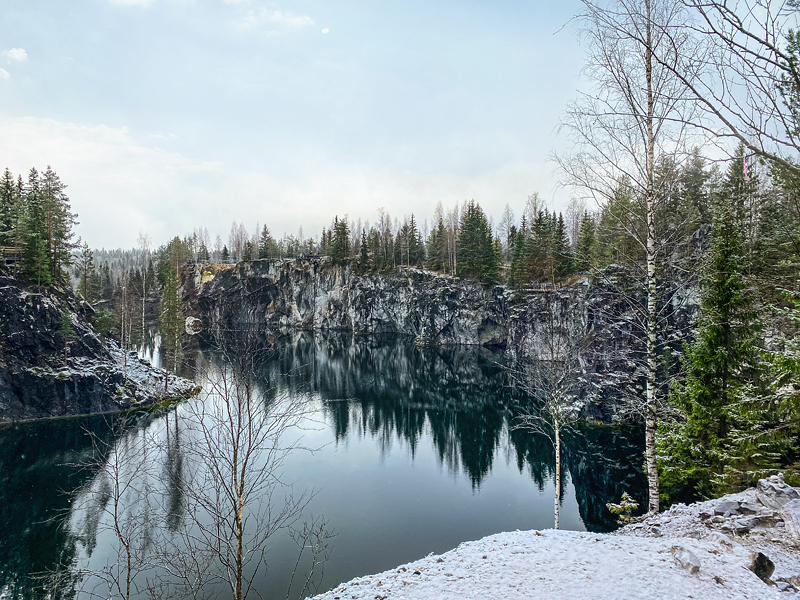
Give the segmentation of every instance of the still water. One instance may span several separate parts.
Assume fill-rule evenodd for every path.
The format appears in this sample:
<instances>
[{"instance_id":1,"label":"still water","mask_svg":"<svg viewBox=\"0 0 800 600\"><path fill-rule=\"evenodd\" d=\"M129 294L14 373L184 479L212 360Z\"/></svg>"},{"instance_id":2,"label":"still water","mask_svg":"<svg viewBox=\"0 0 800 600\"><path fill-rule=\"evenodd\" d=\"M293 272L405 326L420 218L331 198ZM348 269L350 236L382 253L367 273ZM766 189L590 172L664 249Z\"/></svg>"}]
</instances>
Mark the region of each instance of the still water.
<instances>
[{"instance_id":1,"label":"still water","mask_svg":"<svg viewBox=\"0 0 800 600\"><path fill-rule=\"evenodd\" d=\"M514 415L531 400L510 386L499 354L473 347L418 348L406 339L299 334L291 339L264 339L265 359L257 361L256 390L274 404L301 398L309 410L290 434L306 449L289 453L282 466L283 479L298 493L312 489L315 495L304 511L304 519L323 514L336 534L321 591L356 576L374 573L499 531L553 527L554 454L548 438L513 429ZM215 399L205 394L192 402L156 413L142 413L120 425L119 418L92 417L12 425L0 429L0 597L40 597L42 574L60 572L66 597L84 570L98 571L115 559L118 546L108 523L109 495L98 494L100 467L123 448L148 454L138 458L170 477L152 477L145 492L125 496L127 515L146 515L143 536L155 540L161 531L179 531L186 521L178 482L197 470L197 457L185 448L192 438L187 416ZM607 532L615 525L604 504L618 500L625 490L642 503L645 493L640 429L584 425L565 435L561 528ZM256 578L255 587L262 596L284 596L297 548L283 531L269 540L268 569ZM187 373L201 379L225 362L211 340L196 339L195 348L186 353Z\"/></svg>"}]
</instances>

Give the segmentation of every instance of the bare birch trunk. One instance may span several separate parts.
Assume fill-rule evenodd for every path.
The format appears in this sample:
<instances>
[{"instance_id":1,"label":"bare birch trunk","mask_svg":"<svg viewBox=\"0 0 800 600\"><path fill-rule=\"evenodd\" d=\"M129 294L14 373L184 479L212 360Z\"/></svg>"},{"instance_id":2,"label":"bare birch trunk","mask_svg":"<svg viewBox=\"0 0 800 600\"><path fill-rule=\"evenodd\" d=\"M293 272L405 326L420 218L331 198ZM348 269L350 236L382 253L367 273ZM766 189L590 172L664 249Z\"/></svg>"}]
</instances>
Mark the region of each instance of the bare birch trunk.
<instances>
[{"instance_id":1,"label":"bare birch trunk","mask_svg":"<svg viewBox=\"0 0 800 600\"><path fill-rule=\"evenodd\" d=\"M647 184L646 195L646 213L647 239L646 244L647 298L646 347L647 354L646 371L646 414L645 418L646 436L646 456L649 498L648 508L649 512L659 512L659 489L658 474L655 453L656 415L656 380L657 356L656 335L657 313L656 296L657 292L656 277L656 247L654 169L655 139L653 126L654 116L654 105L652 75L652 28L650 0L645 0L647 36L645 61L647 92L647 146L646 169Z\"/></svg>"},{"instance_id":2,"label":"bare birch trunk","mask_svg":"<svg viewBox=\"0 0 800 600\"><path fill-rule=\"evenodd\" d=\"M556 423L554 428L555 432L555 489L554 512L554 528L559 530L560 519L561 482L561 478L560 433L560 423Z\"/></svg>"}]
</instances>

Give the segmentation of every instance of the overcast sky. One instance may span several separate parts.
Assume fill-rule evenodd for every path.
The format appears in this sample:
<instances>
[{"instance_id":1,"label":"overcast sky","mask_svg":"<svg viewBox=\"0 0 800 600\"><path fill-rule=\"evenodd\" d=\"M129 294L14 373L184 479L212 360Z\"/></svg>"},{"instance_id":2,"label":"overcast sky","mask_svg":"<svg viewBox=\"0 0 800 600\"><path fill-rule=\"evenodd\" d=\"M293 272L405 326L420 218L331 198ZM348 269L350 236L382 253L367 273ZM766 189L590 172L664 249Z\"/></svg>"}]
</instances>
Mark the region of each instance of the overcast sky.
<instances>
[{"instance_id":1,"label":"overcast sky","mask_svg":"<svg viewBox=\"0 0 800 600\"><path fill-rule=\"evenodd\" d=\"M553 207L563 209L570 192L558 188L558 174L547 156L566 142L554 131L567 102L575 97L583 58L574 27L567 24L579 2L511 1L326 2L321 0L4 0L0 16L0 164L16 174L50 165L69 186L67 190L80 222L76 232L94 247L132 247L141 229L158 244L203 225L226 240L232 221L267 224L277 236L304 228L305 236L315 235L337 215L374 221L381 206L395 218L414 213L420 223L431 216L437 200L446 205L475 198L497 222L507 202L519 216L528 195L535 190Z\"/></svg>"}]
</instances>

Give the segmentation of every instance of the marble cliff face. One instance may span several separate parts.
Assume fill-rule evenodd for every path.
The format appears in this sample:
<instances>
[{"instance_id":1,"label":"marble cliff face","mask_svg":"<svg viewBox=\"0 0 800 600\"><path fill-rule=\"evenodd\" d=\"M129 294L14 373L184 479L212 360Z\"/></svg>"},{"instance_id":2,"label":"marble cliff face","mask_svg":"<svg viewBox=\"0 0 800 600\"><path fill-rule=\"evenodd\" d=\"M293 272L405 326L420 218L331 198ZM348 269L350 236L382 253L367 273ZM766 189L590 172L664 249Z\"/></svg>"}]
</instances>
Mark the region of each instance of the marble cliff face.
<instances>
[{"instance_id":1,"label":"marble cliff face","mask_svg":"<svg viewBox=\"0 0 800 600\"><path fill-rule=\"evenodd\" d=\"M641 337L636 308L644 299L620 292L630 287L624 268L611 266L591 282L587 279L557 290L531 292L516 297L510 289L411 268L388 274L361 275L350 264L334 265L323 259L308 260L261 260L223 267L211 265L197 266L184 285L187 304L204 323L233 329L255 325L284 335L299 330L348 332L357 335L391 334L411 337L420 346L470 345L498 347L509 361L548 359L553 337L564 338L561 347L573 346L580 355L581 366L592 376L585 381L575 408L583 419L608 421L623 416L625 406L614 397L634 390L641 382ZM679 340L678 333L696 318L698 303L694 295L678 285L669 296L668 316L661 325L667 335ZM577 346L569 340L584 340Z\"/></svg>"},{"instance_id":2,"label":"marble cliff face","mask_svg":"<svg viewBox=\"0 0 800 600\"><path fill-rule=\"evenodd\" d=\"M165 372L139 360L135 352L126 352L113 341L101 338L91 325L92 306L76 299L70 290L44 289L23 286L13 278L0 276L0 423L8 421L117 411L191 395L198 390L193 382L171 376L166 391L164 383Z\"/></svg>"}]
</instances>

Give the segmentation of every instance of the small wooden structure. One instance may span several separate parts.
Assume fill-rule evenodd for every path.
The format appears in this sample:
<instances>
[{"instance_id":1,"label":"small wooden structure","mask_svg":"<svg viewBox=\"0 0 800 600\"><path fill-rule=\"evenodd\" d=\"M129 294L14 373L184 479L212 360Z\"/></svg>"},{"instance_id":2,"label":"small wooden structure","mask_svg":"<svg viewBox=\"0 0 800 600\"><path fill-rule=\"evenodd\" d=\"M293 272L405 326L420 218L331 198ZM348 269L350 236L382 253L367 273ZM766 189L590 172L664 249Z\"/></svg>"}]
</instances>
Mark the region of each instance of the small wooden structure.
<instances>
[{"instance_id":1,"label":"small wooden structure","mask_svg":"<svg viewBox=\"0 0 800 600\"><path fill-rule=\"evenodd\" d=\"M6 246L2 246L2 257L4 266L13 269L18 269L21 263L24 253L23 249L20 247Z\"/></svg>"}]
</instances>

